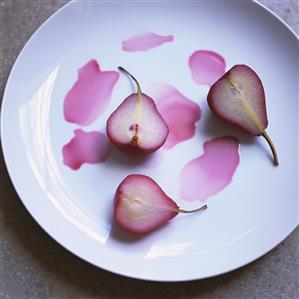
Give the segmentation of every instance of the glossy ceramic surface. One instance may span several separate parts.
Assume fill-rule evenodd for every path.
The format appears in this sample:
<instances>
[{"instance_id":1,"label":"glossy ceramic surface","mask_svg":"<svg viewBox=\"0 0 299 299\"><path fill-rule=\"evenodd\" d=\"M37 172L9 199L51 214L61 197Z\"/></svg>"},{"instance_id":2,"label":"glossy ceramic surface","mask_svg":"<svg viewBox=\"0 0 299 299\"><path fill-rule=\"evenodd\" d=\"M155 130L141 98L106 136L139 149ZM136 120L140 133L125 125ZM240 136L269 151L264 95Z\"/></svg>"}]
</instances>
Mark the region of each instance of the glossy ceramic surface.
<instances>
[{"instance_id":1,"label":"glossy ceramic surface","mask_svg":"<svg viewBox=\"0 0 299 299\"><path fill-rule=\"evenodd\" d=\"M21 53L12 71L5 92L1 114L1 131L3 151L10 176L19 195L27 209L48 234L70 251L92 264L119 274L142 279L162 281L177 281L199 279L223 273L247 264L267 252L284 239L298 225L298 195L297 191L298 139L297 79L298 39L284 24L265 9L253 2L235 2L229 1L213 2L179 1L167 2L118 2L74 1L52 16L31 38ZM162 82L173 85L189 98L200 105L201 117L197 124L195 136L169 150L160 150L145 161L131 159L114 149L105 163L84 165L76 172L63 165L62 148L73 136L73 131L82 127L66 122L63 113L64 97L77 79L77 70L91 59L96 59L104 70L116 70L118 65L123 65L137 75L146 92L151 94L153 82ZM130 173L142 173L153 177L180 206L191 208L201 205L200 201L185 201L181 198L179 176L181 170L189 161L203 154L203 145L207 140L224 135L235 135L240 141L240 163L230 184L220 192L207 199L208 210L199 215L181 216L145 237L130 236L112 224L113 192L121 180ZM228 68L239 63L249 64L262 78L266 94L269 122L268 132L275 141L280 160L279 167L273 167L268 146L259 138L251 138L213 118L206 103L208 87L194 83L188 65L188 60L192 52L201 49L215 51L224 57ZM122 41L131 36L149 31L174 36L173 40L147 52L129 53L122 50ZM99 130L104 132L107 118L125 96L132 92L132 85L124 77L120 77L107 108L97 120L83 129L88 131Z\"/></svg>"}]
</instances>

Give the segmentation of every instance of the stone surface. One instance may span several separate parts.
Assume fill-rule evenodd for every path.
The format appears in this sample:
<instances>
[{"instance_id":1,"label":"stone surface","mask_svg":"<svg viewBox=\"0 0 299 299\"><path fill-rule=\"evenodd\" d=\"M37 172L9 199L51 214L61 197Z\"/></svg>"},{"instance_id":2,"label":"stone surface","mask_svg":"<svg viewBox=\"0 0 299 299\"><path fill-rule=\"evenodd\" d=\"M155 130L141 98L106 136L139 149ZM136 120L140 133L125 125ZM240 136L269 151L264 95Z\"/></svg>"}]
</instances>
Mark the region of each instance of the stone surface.
<instances>
[{"instance_id":1,"label":"stone surface","mask_svg":"<svg viewBox=\"0 0 299 299\"><path fill-rule=\"evenodd\" d=\"M200 281L181 283L154 283L134 280L118 276L99 269L88 264L66 251L48 236L36 223L22 205L9 179L1 153L0 161L0 298L18 299L53 298L105 298L109 299L122 298L126 299L143 298L179 298L183 299L204 298L254 299L299 298L298 268L299 252L298 246L299 240L299 233L298 229L272 251L258 260L236 271L217 277ZM10 70L20 50L31 35L44 20L67 1L63 0L0 0L0 98L2 98L5 84ZM298 1L260 1L279 15L293 28L298 32Z\"/></svg>"}]
</instances>

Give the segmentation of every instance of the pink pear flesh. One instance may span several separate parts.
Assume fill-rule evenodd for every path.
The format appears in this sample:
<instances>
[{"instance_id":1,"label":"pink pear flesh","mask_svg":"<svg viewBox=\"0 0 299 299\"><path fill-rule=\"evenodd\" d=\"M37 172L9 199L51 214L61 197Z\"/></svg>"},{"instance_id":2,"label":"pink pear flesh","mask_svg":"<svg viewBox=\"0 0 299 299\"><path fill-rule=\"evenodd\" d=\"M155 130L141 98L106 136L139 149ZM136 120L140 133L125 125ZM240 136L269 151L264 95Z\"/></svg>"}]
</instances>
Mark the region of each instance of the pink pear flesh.
<instances>
[{"instance_id":1,"label":"pink pear flesh","mask_svg":"<svg viewBox=\"0 0 299 299\"><path fill-rule=\"evenodd\" d=\"M195 210L188 211L180 209L176 203L169 197L165 193L159 185L154 180L147 176L138 174L134 174L128 176L121 182L116 191L114 201L114 215L116 222L127 230L134 233L146 233L155 229L161 226L180 213L191 213L202 210L207 208L207 204Z\"/></svg>"},{"instance_id":2,"label":"pink pear flesh","mask_svg":"<svg viewBox=\"0 0 299 299\"><path fill-rule=\"evenodd\" d=\"M251 68L246 65L236 65L228 71L217 81L210 88L207 99L210 109L219 117L228 122L237 126L252 135L263 136L270 146L273 156L274 164L278 166L278 156L276 150L272 141L265 130L268 125L267 113L266 108L265 94L262 82L258 75Z\"/></svg>"},{"instance_id":3,"label":"pink pear flesh","mask_svg":"<svg viewBox=\"0 0 299 299\"><path fill-rule=\"evenodd\" d=\"M150 154L157 150L165 143L169 130L167 124L158 111L153 99L141 92L140 86L137 80L123 68L119 67L119 69L131 77L135 82L137 86L137 93L133 93L125 99L111 115L108 120L106 126L107 135L113 144L119 149L130 154L139 155Z\"/></svg>"}]
</instances>

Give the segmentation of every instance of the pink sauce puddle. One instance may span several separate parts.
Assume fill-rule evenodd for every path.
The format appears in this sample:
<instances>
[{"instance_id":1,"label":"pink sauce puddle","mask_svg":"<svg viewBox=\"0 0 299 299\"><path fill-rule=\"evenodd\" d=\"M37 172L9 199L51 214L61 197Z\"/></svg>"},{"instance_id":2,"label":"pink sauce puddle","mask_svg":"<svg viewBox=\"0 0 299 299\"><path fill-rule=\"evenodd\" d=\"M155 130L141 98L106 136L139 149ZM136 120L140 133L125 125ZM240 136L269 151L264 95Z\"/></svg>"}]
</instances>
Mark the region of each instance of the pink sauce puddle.
<instances>
[{"instance_id":1,"label":"pink sauce puddle","mask_svg":"<svg viewBox=\"0 0 299 299\"><path fill-rule=\"evenodd\" d=\"M90 132L85 132L81 129L76 129L74 132L74 136L69 143L63 146L62 151L64 164L74 170L78 170L84 163L95 164L104 162L108 158L111 151L111 146L109 141L107 137L103 133L94 131Z\"/></svg>"},{"instance_id":2,"label":"pink sauce puddle","mask_svg":"<svg viewBox=\"0 0 299 299\"><path fill-rule=\"evenodd\" d=\"M201 115L201 110L198 104L190 100L180 93L177 89L170 85L164 84L159 84L155 89L154 93L155 93L154 99L156 100L157 107L160 113L166 122L169 128L169 134L165 143L163 147L169 149L173 147L177 144L186 140L190 139L194 136L196 128L195 123L200 119Z\"/></svg>"},{"instance_id":3,"label":"pink sauce puddle","mask_svg":"<svg viewBox=\"0 0 299 299\"><path fill-rule=\"evenodd\" d=\"M150 32L146 33L134 36L127 39L122 42L122 50L127 51L133 52L140 51L146 51L159 46L167 42L172 42L173 40L173 36L171 35L163 36L153 33Z\"/></svg>"},{"instance_id":4,"label":"pink sauce puddle","mask_svg":"<svg viewBox=\"0 0 299 299\"><path fill-rule=\"evenodd\" d=\"M119 77L118 71L101 71L97 61L93 59L91 60L78 70L78 78L65 97L64 102L64 114L65 120L82 126L90 124L97 119L107 106L110 100L113 88Z\"/></svg>"},{"instance_id":5,"label":"pink sauce puddle","mask_svg":"<svg viewBox=\"0 0 299 299\"><path fill-rule=\"evenodd\" d=\"M198 200L202 201L224 189L232 180L233 175L240 161L239 152L239 144L238 139L228 136L213 139L204 143L204 154L192 160L185 165L180 174L181 186L181 192L182 198L189 201Z\"/></svg>"},{"instance_id":6,"label":"pink sauce puddle","mask_svg":"<svg viewBox=\"0 0 299 299\"><path fill-rule=\"evenodd\" d=\"M193 52L189 59L189 67L191 71L193 80L199 84L205 84L209 86L213 85L225 72L226 64L224 58L219 54L215 52L206 50L200 50Z\"/></svg>"}]
</instances>

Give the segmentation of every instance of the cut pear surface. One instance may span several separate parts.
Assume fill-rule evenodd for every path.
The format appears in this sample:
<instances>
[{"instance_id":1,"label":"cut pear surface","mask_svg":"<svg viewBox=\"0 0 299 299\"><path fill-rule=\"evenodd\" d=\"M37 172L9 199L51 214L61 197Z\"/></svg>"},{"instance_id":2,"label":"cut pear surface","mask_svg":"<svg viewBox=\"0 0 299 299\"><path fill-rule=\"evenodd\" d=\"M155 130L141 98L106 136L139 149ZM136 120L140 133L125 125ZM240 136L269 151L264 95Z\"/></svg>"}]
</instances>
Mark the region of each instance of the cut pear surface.
<instances>
[{"instance_id":1,"label":"cut pear surface","mask_svg":"<svg viewBox=\"0 0 299 299\"><path fill-rule=\"evenodd\" d=\"M128 153L135 154L146 154L154 152L162 146L165 142L169 132L167 124L158 111L153 99L141 92L140 85L136 79L124 69L120 67L119 69L129 75L135 82L137 86L137 93L134 93L127 97L110 116L107 122L106 130L109 138L116 147Z\"/></svg>"},{"instance_id":2,"label":"cut pear surface","mask_svg":"<svg viewBox=\"0 0 299 299\"><path fill-rule=\"evenodd\" d=\"M270 146L273 156L274 164L278 165L278 157L273 143L265 130L268 125L268 121L266 107L265 94L262 82L256 73L249 67L245 65L235 65L216 82L211 87L208 94L208 103L211 110L218 116L226 121L236 125L250 134L264 137Z\"/></svg>"},{"instance_id":3,"label":"cut pear surface","mask_svg":"<svg viewBox=\"0 0 299 299\"><path fill-rule=\"evenodd\" d=\"M197 209L191 211L180 209L176 203L169 197L165 193L159 185L154 180L147 176L138 174L134 174L128 176L121 182L116 191L114 205L114 215L117 222L119 224L126 229L132 232L139 233L146 233L164 224L176 216L180 213L193 213L207 208L207 206L205 205Z\"/></svg>"}]
</instances>

